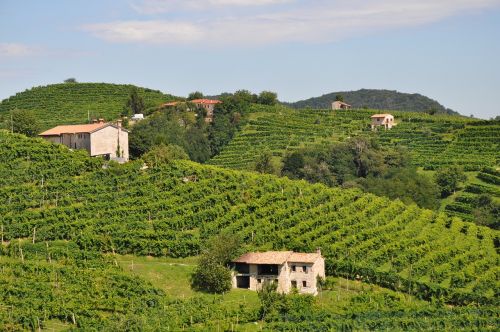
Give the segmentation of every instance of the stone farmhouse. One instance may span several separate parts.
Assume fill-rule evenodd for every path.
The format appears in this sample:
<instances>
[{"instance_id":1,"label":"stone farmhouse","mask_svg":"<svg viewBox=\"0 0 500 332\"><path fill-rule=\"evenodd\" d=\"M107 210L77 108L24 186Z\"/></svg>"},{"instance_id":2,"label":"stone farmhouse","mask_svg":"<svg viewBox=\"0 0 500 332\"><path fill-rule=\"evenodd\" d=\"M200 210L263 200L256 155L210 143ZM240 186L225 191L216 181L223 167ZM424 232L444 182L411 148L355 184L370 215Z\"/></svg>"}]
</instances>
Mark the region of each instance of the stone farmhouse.
<instances>
[{"instance_id":1,"label":"stone farmhouse","mask_svg":"<svg viewBox=\"0 0 500 332\"><path fill-rule=\"evenodd\" d=\"M371 117L372 121L371 126L372 130L376 129L378 127L383 126L387 131L387 129L391 129L396 124L394 121L394 116L390 114L376 114L372 116Z\"/></svg>"},{"instance_id":2,"label":"stone farmhouse","mask_svg":"<svg viewBox=\"0 0 500 332\"><path fill-rule=\"evenodd\" d=\"M101 156L109 160L115 160L119 162L126 162L129 158L128 131L121 126L120 119L116 124L112 123L107 123L100 119L91 124L71 125L65 125L57 126L38 135L50 142L63 144L72 149L82 149L87 150L90 156Z\"/></svg>"},{"instance_id":3,"label":"stone farmhouse","mask_svg":"<svg viewBox=\"0 0 500 332\"><path fill-rule=\"evenodd\" d=\"M204 109L206 113L205 118L205 122L209 123L213 122L214 115L215 105L222 103L222 102L218 100L206 99L194 99L196 100L191 100L187 102L193 103L196 107ZM176 106L182 102L169 102L162 105L164 107L171 107Z\"/></svg>"},{"instance_id":4,"label":"stone farmhouse","mask_svg":"<svg viewBox=\"0 0 500 332\"><path fill-rule=\"evenodd\" d=\"M246 253L232 262L233 271L232 282L232 288L241 288L253 290L259 290L265 282L277 282L277 291L283 293L288 293L295 288L302 294L308 294L317 295L318 291L317 284L318 277L325 278L325 263L323 258L319 249L314 253L298 253L291 251L275 251Z\"/></svg>"},{"instance_id":5,"label":"stone farmhouse","mask_svg":"<svg viewBox=\"0 0 500 332\"><path fill-rule=\"evenodd\" d=\"M335 110L345 110L352 109L352 107L351 105L341 101L334 101L332 104L332 109Z\"/></svg>"},{"instance_id":6,"label":"stone farmhouse","mask_svg":"<svg viewBox=\"0 0 500 332\"><path fill-rule=\"evenodd\" d=\"M197 107L202 108L206 111L205 121L208 122L213 122L214 113L215 105L222 103L222 102L218 100L204 99L198 99L190 101L195 104Z\"/></svg>"}]
</instances>

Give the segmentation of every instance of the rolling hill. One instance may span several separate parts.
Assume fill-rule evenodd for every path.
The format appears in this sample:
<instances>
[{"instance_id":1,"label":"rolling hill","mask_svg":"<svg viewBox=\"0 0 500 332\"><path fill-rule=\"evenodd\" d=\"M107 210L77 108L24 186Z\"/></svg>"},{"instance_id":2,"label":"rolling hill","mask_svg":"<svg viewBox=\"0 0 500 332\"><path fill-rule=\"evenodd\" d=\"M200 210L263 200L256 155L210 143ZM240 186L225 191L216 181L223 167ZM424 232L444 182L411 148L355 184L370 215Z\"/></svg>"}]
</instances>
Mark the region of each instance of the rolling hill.
<instances>
[{"instance_id":1,"label":"rolling hill","mask_svg":"<svg viewBox=\"0 0 500 332\"><path fill-rule=\"evenodd\" d=\"M37 87L16 94L0 102L0 123L9 120L8 112L16 108L20 109L33 110L39 120L43 130L62 124L86 123L89 118L104 118L108 120L116 119L121 113L129 95L132 85L125 85L102 83L63 83ZM145 88L138 88L138 92L144 99L146 107L156 107L163 102L173 99L171 95L166 95L159 91Z\"/></svg>"},{"instance_id":2,"label":"rolling hill","mask_svg":"<svg viewBox=\"0 0 500 332\"><path fill-rule=\"evenodd\" d=\"M349 103L355 108L359 109L363 108L387 110L393 110L417 112L427 112L430 110L434 110L439 113L452 114L458 115L458 113L450 109L446 108L438 102L420 94L411 94L388 90L363 89L356 91L349 91L335 92L308 99L290 103L283 103L291 108L300 109L308 108L317 109L327 109L331 108L331 104L335 99L337 95L342 95L345 102Z\"/></svg>"},{"instance_id":3,"label":"rolling hill","mask_svg":"<svg viewBox=\"0 0 500 332\"><path fill-rule=\"evenodd\" d=\"M10 153L1 156L1 163L9 166L1 169L1 178L9 179L0 189L0 214L4 240L33 239L35 243L60 240L75 242L81 250L112 253L178 257L197 255L205 240L222 232L237 234L243 238L247 249L290 249L310 252L320 246L327 260L327 274L352 278L361 275L376 284L417 295L422 298L443 297L447 302L457 304L473 303L494 304L498 299L498 254L498 232L437 213L358 191L338 189L270 176L222 169L186 161L178 161L159 168L143 169L141 161L103 169L91 161L88 168L78 167L72 175L63 170L44 175L62 163L71 164L74 155L80 161L80 155L68 150L49 158L44 157L48 151L63 148L38 140L0 132L0 149Z\"/></svg>"},{"instance_id":4,"label":"rolling hill","mask_svg":"<svg viewBox=\"0 0 500 332\"><path fill-rule=\"evenodd\" d=\"M412 156L414 165L429 169L435 169L441 166L455 164L463 166L467 170L479 170L486 166L495 167L499 161L500 125L498 121L481 121L464 117L438 114L432 116L424 113L413 112L391 111L395 117L397 124L392 130L373 132L370 127L370 116L381 111L369 110L354 110L342 111L305 109L301 110L292 110L282 106L273 107L258 105L253 105L248 121L221 153L209 161L210 164L230 168L251 170L256 156L266 150L271 151L275 158L280 159L288 153L305 146L327 144L344 140L348 137L357 136L377 137L382 145L389 146L407 146Z\"/></svg>"}]
</instances>

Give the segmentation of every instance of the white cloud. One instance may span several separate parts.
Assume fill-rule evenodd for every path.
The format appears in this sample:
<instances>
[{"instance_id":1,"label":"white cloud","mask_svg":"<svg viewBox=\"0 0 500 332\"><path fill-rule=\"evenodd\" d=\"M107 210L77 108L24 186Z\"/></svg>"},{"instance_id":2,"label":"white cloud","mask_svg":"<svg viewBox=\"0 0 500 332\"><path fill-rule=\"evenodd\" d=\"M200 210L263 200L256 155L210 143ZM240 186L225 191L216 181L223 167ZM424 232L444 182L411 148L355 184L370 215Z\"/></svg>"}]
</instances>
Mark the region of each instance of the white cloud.
<instances>
[{"instance_id":1,"label":"white cloud","mask_svg":"<svg viewBox=\"0 0 500 332\"><path fill-rule=\"evenodd\" d=\"M197 41L203 38L203 31L196 25L186 22L149 21L125 21L123 22L115 22L89 25L83 28L91 32L101 38L109 41L118 42L126 42L171 43L188 43Z\"/></svg>"},{"instance_id":2,"label":"white cloud","mask_svg":"<svg viewBox=\"0 0 500 332\"><path fill-rule=\"evenodd\" d=\"M247 6L262 6L280 4L290 2L295 0L141 0L140 2L136 2L131 5L133 9L142 14L156 14L175 11L178 10L203 10L208 8L217 7L234 6L238 7Z\"/></svg>"},{"instance_id":3,"label":"white cloud","mask_svg":"<svg viewBox=\"0 0 500 332\"><path fill-rule=\"evenodd\" d=\"M41 48L27 45L18 43L0 43L0 57L19 57L37 55L43 50Z\"/></svg>"},{"instance_id":4,"label":"white cloud","mask_svg":"<svg viewBox=\"0 0 500 332\"><path fill-rule=\"evenodd\" d=\"M162 44L188 44L202 41L217 45L250 45L289 42L312 43L332 42L359 34L365 34L388 29L395 29L432 23L457 15L490 8L500 4L500 0L422 0L418 1L396 0L365 1L359 0L312 0L284 9L280 7L273 11L267 10L252 15L239 12L230 15L220 14L215 10L208 12L204 19L193 19L184 15L178 15L176 20L124 21L86 25L84 29L103 39L114 42L140 42ZM245 4L251 1L245 0L212 0L198 1L184 0L183 3ZM261 0L252 2L266 3L277 2L274 0ZM167 3L163 1L154 0L159 3Z\"/></svg>"}]
</instances>

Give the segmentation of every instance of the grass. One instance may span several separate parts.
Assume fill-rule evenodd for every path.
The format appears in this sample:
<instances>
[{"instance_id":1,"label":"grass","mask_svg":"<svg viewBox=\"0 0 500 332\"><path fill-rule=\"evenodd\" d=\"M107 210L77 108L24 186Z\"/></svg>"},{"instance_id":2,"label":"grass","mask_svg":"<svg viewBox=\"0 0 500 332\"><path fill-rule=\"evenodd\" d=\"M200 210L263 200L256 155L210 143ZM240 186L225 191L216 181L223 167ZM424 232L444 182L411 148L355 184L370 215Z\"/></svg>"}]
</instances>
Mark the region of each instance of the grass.
<instances>
[{"instance_id":1,"label":"grass","mask_svg":"<svg viewBox=\"0 0 500 332\"><path fill-rule=\"evenodd\" d=\"M164 290L169 297L184 299L196 296L211 297L221 296L195 291L190 287L190 276L196 266L197 258L193 257L179 259L173 258L158 258L127 255L123 256L117 255L117 262L125 271L151 282L154 286ZM339 313L345 313L357 300L365 301L364 296L369 301L373 301L373 306L384 306L389 300L395 306L403 307L424 305L428 302L419 300L412 296L367 283L340 278L328 277L328 289L321 291L317 298L317 305ZM231 308L236 308L242 305L249 308L258 308L260 303L256 292L242 289L234 289L222 295L223 304Z\"/></svg>"},{"instance_id":2,"label":"grass","mask_svg":"<svg viewBox=\"0 0 500 332\"><path fill-rule=\"evenodd\" d=\"M122 256L118 255L117 260L118 264L126 271L152 283L156 287L162 289L170 297L180 299L184 299L196 296L200 296L213 298L221 295L214 295L193 290L190 285L190 277L197 263L197 257L191 257L179 259L173 258L161 258L126 255ZM223 305L227 305L230 308L236 308L242 305L247 307L258 308L260 304L256 292L242 289L234 289L229 292L222 295L223 299Z\"/></svg>"}]
</instances>

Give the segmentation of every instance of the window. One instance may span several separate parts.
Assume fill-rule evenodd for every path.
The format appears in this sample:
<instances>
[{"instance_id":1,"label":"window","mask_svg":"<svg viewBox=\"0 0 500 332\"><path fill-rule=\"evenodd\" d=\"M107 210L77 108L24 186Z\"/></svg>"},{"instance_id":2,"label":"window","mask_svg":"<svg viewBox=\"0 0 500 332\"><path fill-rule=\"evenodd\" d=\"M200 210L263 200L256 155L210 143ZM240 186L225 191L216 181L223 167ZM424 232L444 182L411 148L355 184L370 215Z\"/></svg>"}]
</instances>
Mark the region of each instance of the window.
<instances>
[{"instance_id":1,"label":"window","mask_svg":"<svg viewBox=\"0 0 500 332\"><path fill-rule=\"evenodd\" d=\"M274 279L274 282L277 283L278 283L278 279Z\"/></svg>"},{"instance_id":2,"label":"window","mask_svg":"<svg viewBox=\"0 0 500 332\"><path fill-rule=\"evenodd\" d=\"M293 280L292 282L291 280L291 284L292 288L297 288L297 281Z\"/></svg>"},{"instance_id":3,"label":"window","mask_svg":"<svg viewBox=\"0 0 500 332\"><path fill-rule=\"evenodd\" d=\"M308 271L307 270L307 266L302 266L302 272L307 273Z\"/></svg>"},{"instance_id":4,"label":"window","mask_svg":"<svg viewBox=\"0 0 500 332\"><path fill-rule=\"evenodd\" d=\"M296 266L294 265L291 266L292 272L296 272Z\"/></svg>"},{"instance_id":5,"label":"window","mask_svg":"<svg viewBox=\"0 0 500 332\"><path fill-rule=\"evenodd\" d=\"M302 281L302 287L307 287L307 281Z\"/></svg>"},{"instance_id":6,"label":"window","mask_svg":"<svg viewBox=\"0 0 500 332\"><path fill-rule=\"evenodd\" d=\"M260 284L262 283L262 280L261 279L257 279L257 283Z\"/></svg>"}]
</instances>

